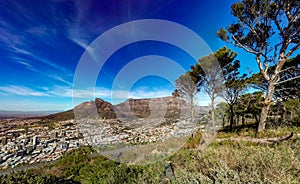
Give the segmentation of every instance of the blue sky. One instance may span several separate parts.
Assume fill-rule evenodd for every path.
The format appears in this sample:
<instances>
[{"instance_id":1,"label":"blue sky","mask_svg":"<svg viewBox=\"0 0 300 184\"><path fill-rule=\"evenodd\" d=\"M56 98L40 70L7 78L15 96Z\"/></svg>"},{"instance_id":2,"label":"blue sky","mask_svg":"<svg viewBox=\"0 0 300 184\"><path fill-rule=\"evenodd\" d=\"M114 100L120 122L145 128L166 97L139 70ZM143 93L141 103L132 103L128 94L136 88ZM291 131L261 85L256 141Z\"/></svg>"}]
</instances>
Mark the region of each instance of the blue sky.
<instances>
[{"instance_id":1,"label":"blue sky","mask_svg":"<svg viewBox=\"0 0 300 184\"><path fill-rule=\"evenodd\" d=\"M111 96L113 82L119 71L136 58L148 55L158 55L170 58L186 70L195 62L187 53L169 44L153 41L147 41L132 43L115 52L105 63L100 72L96 83L94 96L89 96L87 91L92 89L83 89L78 94L79 101L73 104L72 95L73 80L78 62L85 50L98 36L114 27L129 21L144 19L161 19L176 22L192 30L202 37L211 49L215 51L225 45L237 52L242 65L241 72L247 72L250 68L254 73L258 68L253 60L253 56L225 43L216 37L216 32L220 27L225 27L234 21L230 11L230 5L236 1L229 0L225 1L217 0L210 1L194 0L189 1L183 0L142 0L134 0L130 1L124 0L102 0L98 1L55 0L42 1L38 0L9 0L11 1L0 1L0 110L34 111L39 110L63 110L70 109L80 101L92 100L95 96L113 102ZM135 98L168 96L174 89L173 82L158 76L147 76L136 81L131 88L129 97ZM208 98L204 95L200 101L207 104ZM120 89L114 89L120 93L125 92ZM180 75L174 71L174 76ZM158 60L157 67L161 67ZM172 68L167 72L172 72Z\"/></svg>"}]
</instances>

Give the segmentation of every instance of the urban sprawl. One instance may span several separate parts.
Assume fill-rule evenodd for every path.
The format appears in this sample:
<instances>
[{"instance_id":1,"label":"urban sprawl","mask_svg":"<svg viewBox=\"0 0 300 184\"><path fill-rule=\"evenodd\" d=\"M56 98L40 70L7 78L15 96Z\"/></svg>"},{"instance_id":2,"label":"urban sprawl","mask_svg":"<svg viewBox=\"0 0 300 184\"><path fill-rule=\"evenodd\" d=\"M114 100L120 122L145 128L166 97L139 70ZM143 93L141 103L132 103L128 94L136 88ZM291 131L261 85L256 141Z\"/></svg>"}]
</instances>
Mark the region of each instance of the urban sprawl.
<instances>
[{"instance_id":1,"label":"urban sprawl","mask_svg":"<svg viewBox=\"0 0 300 184\"><path fill-rule=\"evenodd\" d=\"M78 148L79 146L88 145L94 146L101 145L106 145L118 143L133 144L160 142L172 137L176 137L185 136L190 134L200 128L186 119L177 120L165 119L160 121L155 119L146 121L144 120L121 121L117 119L85 119L77 121L71 120L56 122L54 127L50 126L46 126L41 123L39 119L6 119L1 121L0 128L0 169L5 169L14 167L23 164L33 164L48 161L53 161L58 159L67 151ZM160 122L157 124L153 124L158 121ZM199 127L203 129L205 127Z\"/></svg>"}]
</instances>

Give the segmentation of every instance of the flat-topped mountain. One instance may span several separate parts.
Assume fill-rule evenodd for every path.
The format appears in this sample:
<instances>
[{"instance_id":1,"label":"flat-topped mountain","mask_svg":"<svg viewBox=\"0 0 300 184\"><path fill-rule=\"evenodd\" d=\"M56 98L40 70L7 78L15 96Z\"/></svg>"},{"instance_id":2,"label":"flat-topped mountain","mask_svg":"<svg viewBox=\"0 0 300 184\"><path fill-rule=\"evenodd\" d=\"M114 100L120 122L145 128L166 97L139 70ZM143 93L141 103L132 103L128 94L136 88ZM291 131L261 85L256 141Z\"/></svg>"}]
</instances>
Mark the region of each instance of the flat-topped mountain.
<instances>
[{"instance_id":1,"label":"flat-topped mountain","mask_svg":"<svg viewBox=\"0 0 300 184\"><path fill-rule=\"evenodd\" d=\"M107 119L122 118L130 118L134 117L141 118L154 117L152 118L161 117L169 118L190 117L190 106L182 100L172 96L167 97L155 98L133 99L127 99L126 101L116 105L112 105L112 104L99 98L88 102L84 102L78 105L71 110L67 111L46 116L45 119L61 120L74 119L74 113L76 118L89 117L97 115L101 118ZM199 107L195 109L198 111L202 111L202 113L206 113L206 110Z\"/></svg>"},{"instance_id":2,"label":"flat-topped mountain","mask_svg":"<svg viewBox=\"0 0 300 184\"><path fill-rule=\"evenodd\" d=\"M124 102L114 106L114 109L118 116L124 118L132 116L137 116L135 117L142 118L153 117L153 118L157 117L174 118L178 118L182 115L186 116L190 112L189 108L190 109L189 105L175 97L171 96L169 97L156 98L136 99L129 99Z\"/></svg>"}]
</instances>

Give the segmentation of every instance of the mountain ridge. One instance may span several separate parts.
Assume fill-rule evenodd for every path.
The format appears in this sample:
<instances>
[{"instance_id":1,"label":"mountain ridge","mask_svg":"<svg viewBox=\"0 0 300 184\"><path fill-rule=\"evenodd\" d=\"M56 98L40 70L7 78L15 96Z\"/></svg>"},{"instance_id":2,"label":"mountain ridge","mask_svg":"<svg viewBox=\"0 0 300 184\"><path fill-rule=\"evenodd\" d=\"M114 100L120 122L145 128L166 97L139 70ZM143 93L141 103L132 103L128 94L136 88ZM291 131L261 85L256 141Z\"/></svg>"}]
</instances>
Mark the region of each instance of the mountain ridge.
<instances>
[{"instance_id":1,"label":"mountain ridge","mask_svg":"<svg viewBox=\"0 0 300 184\"><path fill-rule=\"evenodd\" d=\"M190 115L190 106L184 101L173 96L165 96L167 97L151 98L147 98L135 99L131 98L124 101L118 104L114 105L100 98L95 98L95 100L87 101L82 103L67 111L57 113L48 115L43 117L43 119L54 120L58 121L61 120L68 120L76 118L87 117L94 117L96 116L104 119L127 118L138 118L157 117L174 118L178 118L184 116L186 117ZM202 113L206 113L209 111L203 107L197 106L196 110Z\"/></svg>"}]
</instances>

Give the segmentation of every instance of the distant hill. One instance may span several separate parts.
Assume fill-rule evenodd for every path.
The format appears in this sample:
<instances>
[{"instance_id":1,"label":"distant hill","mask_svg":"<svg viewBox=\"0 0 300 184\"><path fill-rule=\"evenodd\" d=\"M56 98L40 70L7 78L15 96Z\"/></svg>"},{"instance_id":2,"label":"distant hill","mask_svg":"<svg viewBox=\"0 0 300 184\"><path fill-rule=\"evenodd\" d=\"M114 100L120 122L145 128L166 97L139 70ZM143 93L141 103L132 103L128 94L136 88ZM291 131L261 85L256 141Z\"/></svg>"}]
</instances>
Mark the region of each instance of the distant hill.
<instances>
[{"instance_id":1,"label":"distant hill","mask_svg":"<svg viewBox=\"0 0 300 184\"><path fill-rule=\"evenodd\" d=\"M53 114L43 117L43 119L58 121L73 119L75 112L76 118L81 117L90 117L95 115L95 114L102 118L108 119L121 118L131 118L136 117L140 118L155 117L176 118L183 116L187 117L190 116L190 106L183 101L172 96L156 98L132 99L129 99L121 103L116 105L112 105L112 104L99 98L88 102L84 102L78 105L73 109L63 112ZM205 114L208 113L208 109L203 107L203 108L198 106L195 110L199 113Z\"/></svg>"},{"instance_id":2,"label":"distant hill","mask_svg":"<svg viewBox=\"0 0 300 184\"><path fill-rule=\"evenodd\" d=\"M56 121L63 121L67 120L74 119L74 114L73 109L70 110L62 112L57 112L59 113L52 114L45 116L44 115L41 119L45 120Z\"/></svg>"},{"instance_id":3,"label":"distant hill","mask_svg":"<svg viewBox=\"0 0 300 184\"><path fill-rule=\"evenodd\" d=\"M38 117L47 115L59 112L58 110L50 111L12 111L0 110L0 117L1 119L8 118L23 118Z\"/></svg>"}]
</instances>

